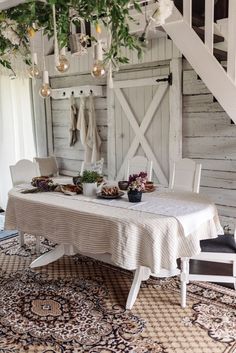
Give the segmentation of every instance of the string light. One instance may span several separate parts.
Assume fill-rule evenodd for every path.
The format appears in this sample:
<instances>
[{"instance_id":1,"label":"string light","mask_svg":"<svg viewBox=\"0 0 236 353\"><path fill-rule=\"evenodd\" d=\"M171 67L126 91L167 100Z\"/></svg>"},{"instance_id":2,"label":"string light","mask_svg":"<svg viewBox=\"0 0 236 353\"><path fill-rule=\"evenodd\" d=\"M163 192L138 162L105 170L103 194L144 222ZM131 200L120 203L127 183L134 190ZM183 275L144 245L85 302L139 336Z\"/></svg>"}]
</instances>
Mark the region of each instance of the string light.
<instances>
[{"instance_id":1,"label":"string light","mask_svg":"<svg viewBox=\"0 0 236 353\"><path fill-rule=\"evenodd\" d=\"M42 42L43 60L43 82L41 87L39 91L40 96L43 98L45 98L50 97L51 93L51 88L49 84L49 77L47 69L46 71L45 55L44 38L43 33L43 29L41 33Z\"/></svg>"},{"instance_id":2,"label":"string light","mask_svg":"<svg viewBox=\"0 0 236 353\"><path fill-rule=\"evenodd\" d=\"M38 66L37 53L33 53L32 56L32 65L29 69L28 71L30 78L40 78L40 70Z\"/></svg>"},{"instance_id":3,"label":"string light","mask_svg":"<svg viewBox=\"0 0 236 353\"><path fill-rule=\"evenodd\" d=\"M51 93L51 88L49 84L49 80L48 71L44 70L43 73L43 83L39 91L40 96L43 98L45 98L50 97Z\"/></svg>"},{"instance_id":4,"label":"string light","mask_svg":"<svg viewBox=\"0 0 236 353\"><path fill-rule=\"evenodd\" d=\"M101 40L100 40L94 45L93 50L94 48L94 61L93 66L91 71L91 75L95 78L97 78L105 76L106 72L104 63L103 62L103 52Z\"/></svg>"},{"instance_id":5,"label":"string light","mask_svg":"<svg viewBox=\"0 0 236 353\"><path fill-rule=\"evenodd\" d=\"M59 59L59 63L56 67L57 71L61 73L63 73L69 70L70 66L69 60L66 58L65 47L63 47L60 51Z\"/></svg>"}]
</instances>

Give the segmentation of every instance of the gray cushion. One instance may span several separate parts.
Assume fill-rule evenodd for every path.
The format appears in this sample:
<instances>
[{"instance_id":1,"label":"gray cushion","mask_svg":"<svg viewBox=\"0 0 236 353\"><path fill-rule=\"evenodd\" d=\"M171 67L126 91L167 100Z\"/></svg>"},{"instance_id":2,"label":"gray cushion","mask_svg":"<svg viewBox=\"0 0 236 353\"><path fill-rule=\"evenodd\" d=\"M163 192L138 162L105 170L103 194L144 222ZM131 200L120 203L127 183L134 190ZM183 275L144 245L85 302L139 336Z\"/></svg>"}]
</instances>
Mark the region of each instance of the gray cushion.
<instances>
[{"instance_id":1,"label":"gray cushion","mask_svg":"<svg viewBox=\"0 0 236 353\"><path fill-rule=\"evenodd\" d=\"M236 243L233 235L219 235L217 238L213 239L202 240L200 243L201 248L202 252L212 252L231 253L235 253L236 251Z\"/></svg>"}]
</instances>

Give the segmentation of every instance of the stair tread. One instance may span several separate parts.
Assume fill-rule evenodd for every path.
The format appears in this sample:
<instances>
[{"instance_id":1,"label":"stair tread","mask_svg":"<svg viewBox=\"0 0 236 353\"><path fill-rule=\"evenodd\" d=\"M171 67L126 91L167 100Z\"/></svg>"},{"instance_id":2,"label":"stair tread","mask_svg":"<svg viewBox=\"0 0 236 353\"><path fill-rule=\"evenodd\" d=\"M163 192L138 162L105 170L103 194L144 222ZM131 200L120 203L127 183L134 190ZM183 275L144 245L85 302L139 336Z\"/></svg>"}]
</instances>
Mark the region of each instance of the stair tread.
<instances>
[{"instance_id":1,"label":"stair tread","mask_svg":"<svg viewBox=\"0 0 236 353\"><path fill-rule=\"evenodd\" d=\"M226 61L227 59L227 52L216 48L214 48L214 54L216 58L220 61Z\"/></svg>"},{"instance_id":2,"label":"stair tread","mask_svg":"<svg viewBox=\"0 0 236 353\"><path fill-rule=\"evenodd\" d=\"M200 28L196 26L193 26L194 31L198 34L201 39L204 40L205 34L205 30L204 28ZM214 43L219 43L224 41L224 38L221 36L214 34Z\"/></svg>"}]
</instances>

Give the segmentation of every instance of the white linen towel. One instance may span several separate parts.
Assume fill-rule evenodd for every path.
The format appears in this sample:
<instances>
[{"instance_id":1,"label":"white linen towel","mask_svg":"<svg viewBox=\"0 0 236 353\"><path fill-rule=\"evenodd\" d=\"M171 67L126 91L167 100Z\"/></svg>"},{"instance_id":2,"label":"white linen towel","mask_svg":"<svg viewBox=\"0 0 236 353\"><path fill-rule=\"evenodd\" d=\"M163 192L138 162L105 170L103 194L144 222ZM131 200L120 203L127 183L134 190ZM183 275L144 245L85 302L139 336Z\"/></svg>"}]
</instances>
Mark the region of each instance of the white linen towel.
<instances>
[{"instance_id":1,"label":"white linen towel","mask_svg":"<svg viewBox=\"0 0 236 353\"><path fill-rule=\"evenodd\" d=\"M85 97L82 96L80 97L79 112L77 124L77 129L80 133L80 136L81 142L85 149L86 149L87 145L86 141L87 131L87 125L85 117Z\"/></svg>"},{"instance_id":2,"label":"white linen towel","mask_svg":"<svg viewBox=\"0 0 236 353\"><path fill-rule=\"evenodd\" d=\"M89 117L87 134L86 141L88 147L86 155L86 162L94 163L98 160L100 159L100 155L101 139L98 133L96 123L95 112L93 96L91 94L89 97L89 102L88 115Z\"/></svg>"},{"instance_id":3,"label":"white linen towel","mask_svg":"<svg viewBox=\"0 0 236 353\"><path fill-rule=\"evenodd\" d=\"M70 100L70 114L69 131L70 134L69 141L70 146L73 146L77 141L77 125L78 111L77 107L75 103L75 100L73 95L71 95Z\"/></svg>"}]
</instances>

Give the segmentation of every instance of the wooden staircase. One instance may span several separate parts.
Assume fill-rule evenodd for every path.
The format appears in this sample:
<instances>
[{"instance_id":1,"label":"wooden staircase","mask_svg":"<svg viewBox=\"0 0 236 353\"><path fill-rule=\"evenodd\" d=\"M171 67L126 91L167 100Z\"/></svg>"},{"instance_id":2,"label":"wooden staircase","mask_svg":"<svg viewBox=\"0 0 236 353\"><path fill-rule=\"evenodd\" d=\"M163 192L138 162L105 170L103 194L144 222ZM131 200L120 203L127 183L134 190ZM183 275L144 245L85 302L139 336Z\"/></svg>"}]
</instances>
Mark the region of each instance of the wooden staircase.
<instances>
[{"instance_id":1,"label":"wooden staircase","mask_svg":"<svg viewBox=\"0 0 236 353\"><path fill-rule=\"evenodd\" d=\"M164 29L178 48L183 54L217 100L233 121L236 123L236 30L236 22L234 18L236 11L236 1L232 0L218 1L222 5L224 2L224 13L228 14L229 28L227 41L228 45L228 52L214 47L215 43L220 43L224 41L224 37L214 33L215 21L220 18L219 11L217 17L215 13L215 0L197 0L200 10L198 14L193 11L196 6L196 0L175 0L175 7L172 15L163 26ZM222 61L227 62L227 72L221 64Z\"/></svg>"}]
</instances>

